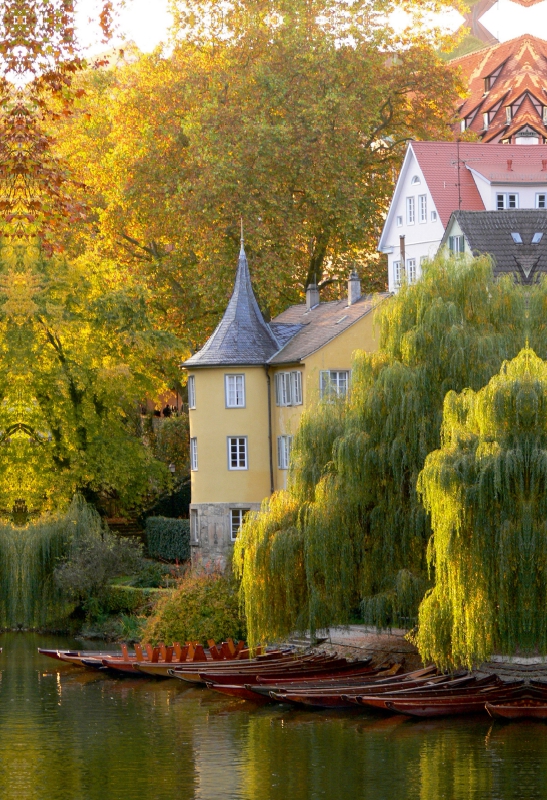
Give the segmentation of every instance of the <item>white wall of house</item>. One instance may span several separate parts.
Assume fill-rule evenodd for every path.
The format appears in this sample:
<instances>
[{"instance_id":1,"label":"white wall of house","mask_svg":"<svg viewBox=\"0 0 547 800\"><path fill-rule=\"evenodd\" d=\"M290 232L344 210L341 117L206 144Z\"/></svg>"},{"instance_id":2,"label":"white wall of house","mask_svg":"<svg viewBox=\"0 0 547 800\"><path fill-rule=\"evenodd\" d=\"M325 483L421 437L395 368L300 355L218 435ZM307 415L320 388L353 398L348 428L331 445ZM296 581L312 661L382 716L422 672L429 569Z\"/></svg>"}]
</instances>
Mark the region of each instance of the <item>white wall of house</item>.
<instances>
[{"instance_id":1,"label":"white wall of house","mask_svg":"<svg viewBox=\"0 0 547 800\"><path fill-rule=\"evenodd\" d=\"M435 257L444 234L444 228L419 164L410 143L397 182L378 247L379 251L387 254L389 292L397 291L404 276L410 281L417 280L421 274L421 265L424 260ZM486 210L498 210L498 195L504 195L506 207L515 207L509 204L515 202L517 208L547 208L547 173L544 184L524 183L491 182L480 173L468 166L477 186ZM402 265L400 236L404 237L406 264ZM516 195L518 199L509 201L509 195ZM543 205L538 200L539 195L544 195ZM500 173L506 166L500 163Z\"/></svg>"},{"instance_id":2,"label":"white wall of house","mask_svg":"<svg viewBox=\"0 0 547 800\"><path fill-rule=\"evenodd\" d=\"M547 176L544 184L532 183L506 182L492 182L476 171L469 167L486 210L498 210L498 195L503 194L507 202L508 195L517 195L517 208L528 208L547 207L547 205L542 206L538 205L538 195L546 195L545 199L547 202Z\"/></svg>"},{"instance_id":3,"label":"white wall of house","mask_svg":"<svg viewBox=\"0 0 547 800\"><path fill-rule=\"evenodd\" d=\"M379 245L379 250L388 255L388 270L389 292L396 291L403 276L401 258L400 237L405 236L405 272L407 280L414 280L420 277L423 260L434 256L444 233L444 229L425 179L411 146L409 145L397 184Z\"/></svg>"}]
</instances>

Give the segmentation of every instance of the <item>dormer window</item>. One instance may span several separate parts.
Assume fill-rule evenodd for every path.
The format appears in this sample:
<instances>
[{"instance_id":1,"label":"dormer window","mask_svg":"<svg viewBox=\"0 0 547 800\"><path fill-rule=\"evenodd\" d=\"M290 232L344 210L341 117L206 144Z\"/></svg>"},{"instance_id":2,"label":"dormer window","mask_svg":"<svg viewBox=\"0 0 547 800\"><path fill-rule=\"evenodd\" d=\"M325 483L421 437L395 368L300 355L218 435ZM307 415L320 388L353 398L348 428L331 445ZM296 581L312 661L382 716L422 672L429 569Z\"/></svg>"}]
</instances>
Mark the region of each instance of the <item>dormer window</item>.
<instances>
[{"instance_id":1,"label":"dormer window","mask_svg":"<svg viewBox=\"0 0 547 800\"><path fill-rule=\"evenodd\" d=\"M544 125L547 125L547 106L543 106L542 120Z\"/></svg>"},{"instance_id":2,"label":"dormer window","mask_svg":"<svg viewBox=\"0 0 547 800\"><path fill-rule=\"evenodd\" d=\"M512 119L512 110L511 106L507 106L505 110L506 112L506 124L510 124Z\"/></svg>"},{"instance_id":3,"label":"dormer window","mask_svg":"<svg viewBox=\"0 0 547 800\"><path fill-rule=\"evenodd\" d=\"M537 232L533 235L531 244L539 244L541 241L543 236L543 232Z\"/></svg>"},{"instance_id":4,"label":"dormer window","mask_svg":"<svg viewBox=\"0 0 547 800\"><path fill-rule=\"evenodd\" d=\"M466 120L464 119L463 118L460 122L460 132L465 132L466 128Z\"/></svg>"},{"instance_id":5,"label":"dormer window","mask_svg":"<svg viewBox=\"0 0 547 800\"><path fill-rule=\"evenodd\" d=\"M418 175L414 175L411 181L411 185L417 185L421 183L421 181Z\"/></svg>"},{"instance_id":6,"label":"dormer window","mask_svg":"<svg viewBox=\"0 0 547 800\"><path fill-rule=\"evenodd\" d=\"M484 92L485 94L489 92L491 87L491 77L489 76L485 78L484 79Z\"/></svg>"},{"instance_id":7,"label":"dormer window","mask_svg":"<svg viewBox=\"0 0 547 800\"><path fill-rule=\"evenodd\" d=\"M483 115L483 128L484 130L488 130L489 124L489 116L488 112L484 112Z\"/></svg>"},{"instance_id":8,"label":"dormer window","mask_svg":"<svg viewBox=\"0 0 547 800\"><path fill-rule=\"evenodd\" d=\"M521 235L517 232L512 232L511 235L514 243L518 244L522 244L523 242Z\"/></svg>"}]
</instances>

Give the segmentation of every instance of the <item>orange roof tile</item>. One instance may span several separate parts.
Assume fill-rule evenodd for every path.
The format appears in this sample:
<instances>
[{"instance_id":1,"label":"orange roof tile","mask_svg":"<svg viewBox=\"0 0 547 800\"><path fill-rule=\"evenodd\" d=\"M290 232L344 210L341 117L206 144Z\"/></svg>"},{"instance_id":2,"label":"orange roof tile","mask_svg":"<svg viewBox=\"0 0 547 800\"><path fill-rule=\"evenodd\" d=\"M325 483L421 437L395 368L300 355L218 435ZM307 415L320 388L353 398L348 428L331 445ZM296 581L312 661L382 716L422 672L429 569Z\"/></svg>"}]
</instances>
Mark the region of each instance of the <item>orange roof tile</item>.
<instances>
[{"instance_id":1,"label":"orange roof tile","mask_svg":"<svg viewBox=\"0 0 547 800\"><path fill-rule=\"evenodd\" d=\"M451 62L454 67L459 68L468 80L469 96L459 109L459 116L467 121L467 128L478 133L483 141L496 142L510 138L526 125L530 126L541 139L547 138L547 127L543 122L543 109L547 104L547 41L527 34L515 39L455 59ZM488 129L484 128L483 116L488 112ZM511 107L511 119L507 117L506 107ZM491 87L485 87L485 81L491 77Z\"/></svg>"}]
</instances>

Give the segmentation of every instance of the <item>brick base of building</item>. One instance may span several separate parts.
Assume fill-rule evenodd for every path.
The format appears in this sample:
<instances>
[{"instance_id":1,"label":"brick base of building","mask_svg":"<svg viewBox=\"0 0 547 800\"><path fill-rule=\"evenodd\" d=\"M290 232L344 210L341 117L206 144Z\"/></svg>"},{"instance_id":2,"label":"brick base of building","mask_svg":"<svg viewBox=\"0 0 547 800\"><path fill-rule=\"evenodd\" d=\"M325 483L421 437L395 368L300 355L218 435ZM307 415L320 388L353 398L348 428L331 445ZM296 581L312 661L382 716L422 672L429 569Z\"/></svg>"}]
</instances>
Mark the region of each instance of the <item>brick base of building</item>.
<instances>
[{"instance_id":1,"label":"brick base of building","mask_svg":"<svg viewBox=\"0 0 547 800\"><path fill-rule=\"evenodd\" d=\"M217 570L224 571L233 551L234 541L231 537L231 509L242 509L255 511L260 509L261 503L204 503L204 504L190 504L190 519L191 553L192 567L201 567L210 571Z\"/></svg>"}]
</instances>

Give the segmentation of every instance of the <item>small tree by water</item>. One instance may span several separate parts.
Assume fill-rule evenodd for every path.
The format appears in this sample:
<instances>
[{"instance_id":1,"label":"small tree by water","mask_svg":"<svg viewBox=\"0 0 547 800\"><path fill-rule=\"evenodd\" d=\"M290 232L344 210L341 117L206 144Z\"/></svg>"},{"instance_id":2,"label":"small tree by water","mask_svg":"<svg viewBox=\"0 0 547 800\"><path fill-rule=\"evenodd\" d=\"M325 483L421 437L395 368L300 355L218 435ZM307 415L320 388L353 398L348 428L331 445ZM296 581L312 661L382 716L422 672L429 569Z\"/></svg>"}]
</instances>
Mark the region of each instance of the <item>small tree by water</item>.
<instances>
[{"instance_id":1,"label":"small tree by water","mask_svg":"<svg viewBox=\"0 0 547 800\"><path fill-rule=\"evenodd\" d=\"M0 628L16 629L41 628L63 622L79 602L97 598L109 579L123 571L140 565L141 549L128 542L121 542L105 528L98 512L77 494L64 515L47 518L25 528L17 528L7 525L0 527Z\"/></svg>"}]
</instances>

